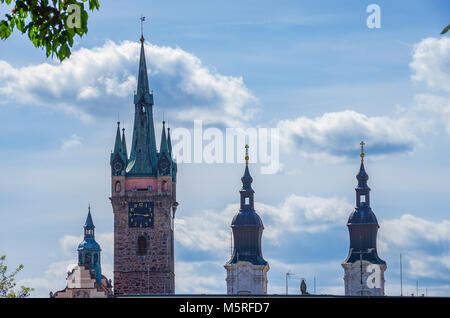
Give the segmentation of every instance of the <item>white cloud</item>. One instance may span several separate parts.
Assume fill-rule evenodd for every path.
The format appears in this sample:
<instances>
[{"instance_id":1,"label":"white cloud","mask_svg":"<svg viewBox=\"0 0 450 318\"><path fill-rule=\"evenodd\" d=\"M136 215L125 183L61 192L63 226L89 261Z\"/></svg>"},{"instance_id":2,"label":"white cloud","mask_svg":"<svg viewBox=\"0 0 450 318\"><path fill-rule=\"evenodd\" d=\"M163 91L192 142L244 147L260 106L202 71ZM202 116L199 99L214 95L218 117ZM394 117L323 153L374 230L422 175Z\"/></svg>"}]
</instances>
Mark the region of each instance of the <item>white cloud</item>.
<instances>
[{"instance_id":1,"label":"white cloud","mask_svg":"<svg viewBox=\"0 0 450 318\"><path fill-rule=\"evenodd\" d=\"M440 132L442 126L450 136L450 98L442 96L431 94L419 94L415 96L415 108L413 109L417 114L418 118L420 116L415 122L415 128L434 133L435 134Z\"/></svg>"},{"instance_id":2,"label":"white cloud","mask_svg":"<svg viewBox=\"0 0 450 318\"><path fill-rule=\"evenodd\" d=\"M208 262L210 261L199 262L191 261L193 262L175 261L176 281L176 294L226 294L225 269L223 268L223 264L216 262Z\"/></svg>"},{"instance_id":3,"label":"white cloud","mask_svg":"<svg viewBox=\"0 0 450 318\"><path fill-rule=\"evenodd\" d=\"M56 108L77 116L86 122L97 116L115 117L119 111L128 111L133 105L132 95L137 83L136 77L139 58L139 43L126 41L118 44L108 40L103 46L90 49L82 48L72 53L71 57L61 63L54 62L16 68L4 61L0 61L0 93L5 99L31 105L38 105ZM147 67L150 73L150 85L155 91L155 99L156 107L164 108L168 116L174 120L190 121L201 118L206 124L219 123L230 126L249 118L254 111L248 107L257 100L244 84L242 77L225 76L203 65L200 59L180 48L162 47L146 44ZM130 105L125 110L123 105Z\"/></svg>"},{"instance_id":4,"label":"white cloud","mask_svg":"<svg viewBox=\"0 0 450 318\"><path fill-rule=\"evenodd\" d=\"M290 233L314 233L323 232L332 227L345 225L345 221L353 208L345 199L333 198L309 197L294 195L289 195L280 205L274 206L255 202L255 209L262 219L265 227L264 236L273 244L280 244L281 240ZM201 211L189 217L177 218L176 223L176 240L187 248L203 251L213 252L219 257L223 258L229 255L230 245L230 225L233 217L239 210L239 204L228 204L225 209L219 212L210 210Z\"/></svg>"},{"instance_id":5,"label":"white cloud","mask_svg":"<svg viewBox=\"0 0 450 318\"><path fill-rule=\"evenodd\" d=\"M325 198L313 196L302 196L291 194L279 206L272 206L264 204L257 204L256 208L263 220L266 228L264 235L274 244L279 244L283 236L289 233L315 233L324 232L333 227L345 225L346 219L354 207L344 199L334 198Z\"/></svg>"},{"instance_id":6,"label":"white cloud","mask_svg":"<svg viewBox=\"0 0 450 318\"><path fill-rule=\"evenodd\" d=\"M450 91L450 37L442 38L427 38L414 45L410 66L413 72L411 77L414 81L426 83L429 88L441 90L444 95L420 94L416 95L412 104L406 107L398 104L392 115L376 116L368 116L353 110L347 110L339 112L327 112L315 118L301 117L279 121L278 125L286 149L297 149L304 157L319 160L337 162L349 157L356 157L359 152L359 141L364 140L367 145L367 150L371 157L399 153L408 153L413 151L426 134L439 134L444 128L450 135L450 99L444 94Z\"/></svg>"},{"instance_id":7,"label":"white cloud","mask_svg":"<svg viewBox=\"0 0 450 318\"><path fill-rule=\"evenodd\" d=\"M59 244L61 248L62 253L67 257L73 257L75 252L76 251L78 246L83 240L83 236L81 235L77 236L71 235L65 235L59 240Z\"/></svg>"},{"instance_id":8,"label":"white cloud","mask_svg":"<svg viewBox=\"0 0 450 318\"><path fill-rule=\"evenodd\" d=\"M425 243L439 243L450 242L450 221L444 220L437 222L430 221L410 214L404 214L398 219L384 220L380 222L380 240L384 241L389 247L394 245L407 248L410 247L417 247Z\"/></svg>"},{"instance_id":9,"label":"white cloud","mask_svg":"<svg viewBox=\"0 0 450 318\"><path fill-rule=\"evenodd\" d=\"M402 152L407 152L412 150L417 141L417 137L413 134L409 128L409 121L404 118L391 118L386 116L370 117L354 111L347 110L342 112L336 112L326 113L319 117L313 118L301 117L291 120L281 120L278 125L280 129L283 141L289 146L294 145L306 157L318 159L328 158L330 160L338 160L347 157L355 157L359 155L359 144L361 140L365 140L371 155L378 155Z\"/></svg>"},{"instance_id":10,"label":"white cloud","mask_svg":"<svg viewBox=\"0 0 450 318\"><path fill-rule=\"evenodd\" d=\"M205 210L192 216L175 219L176 240L184 246L188 248L203 251L213 251L218 253L218 257L228 254L230 243L230 225L233 214L238 210L238 205L228 205L226 209L220 212L209 210Z\"/></svg>"},{"instance_id":11,"label":"white cloud","mask_svg":"<svg viewBox=\"0 0 450 318\"><path fill-rule=\"evenodd\" d=\"M427 83L428 87L445 91L450 93L450 37L443 37L441 38L427 38L414 45L413 56L410 66L414 73L411 78L415 81Z\"/></svg>"},{"instance_id":12,"label":"white cloud","mask_svg":"<svg viewBox=\"0 0 450 318\"><path fill-rule=\"evenodd\" d=\"M440 279L446 281L450 281L450 251L449 247L450 237L450 221L445 219L438 221L432 221L409 214L403 214L400 218L384 220L380 221L380 228L378 240L378 245L383 246L383 255L390 255L397 254L394 258L398 258L398 253L402 253L404 261L406 276L424 279Z\"/></svg>"}]
</instances>

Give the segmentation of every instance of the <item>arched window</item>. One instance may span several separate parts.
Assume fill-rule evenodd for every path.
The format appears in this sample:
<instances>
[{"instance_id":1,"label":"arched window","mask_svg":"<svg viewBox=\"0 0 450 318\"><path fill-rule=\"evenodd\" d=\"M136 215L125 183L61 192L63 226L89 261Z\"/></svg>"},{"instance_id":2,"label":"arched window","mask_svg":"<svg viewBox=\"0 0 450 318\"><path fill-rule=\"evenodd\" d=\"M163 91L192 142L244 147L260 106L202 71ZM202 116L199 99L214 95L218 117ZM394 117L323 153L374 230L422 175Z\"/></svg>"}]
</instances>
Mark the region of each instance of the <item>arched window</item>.
<instances>
[{"instance_id":1,"label":"arched window","mask_svg":"<svg viewBox=\"0 0 450 318\"><path fill-rule=\"evenodd\" d=\"M168 188L167 181L164 180L162 183L162 189L163 191L167 191Z\"/></svg>"},{"instance_id":2,"label":"arched window","mask_svg":"<svg viewBox=\"0 0 450 318\"><path fill-rule=\"evenodd\" d=\"M94 265L95 267L98 263L98 257L99 259L98 253L95 253L94 256Z\"/></svg>"},{"instance_id":3,"label":"arched window","mask_svg":"<svg viewBox=\"0 0 450 318\"><path fill-rule=\"evenodd\" d=\"M121 185L120 181L117 181L115 184L115 192L120 192L121 190Z\"/></svg>"},{"instance_id":4,"label":"arched window","mask_svg":"<svg viewBox=\"0 0 450 318\"><path fill-rule=\"evenodd\" d=\"M140 235L137 241L137 254L140 255L146 255L147 253L147 239L144 237L146 236Z\"/></svg>"}]
</instances>

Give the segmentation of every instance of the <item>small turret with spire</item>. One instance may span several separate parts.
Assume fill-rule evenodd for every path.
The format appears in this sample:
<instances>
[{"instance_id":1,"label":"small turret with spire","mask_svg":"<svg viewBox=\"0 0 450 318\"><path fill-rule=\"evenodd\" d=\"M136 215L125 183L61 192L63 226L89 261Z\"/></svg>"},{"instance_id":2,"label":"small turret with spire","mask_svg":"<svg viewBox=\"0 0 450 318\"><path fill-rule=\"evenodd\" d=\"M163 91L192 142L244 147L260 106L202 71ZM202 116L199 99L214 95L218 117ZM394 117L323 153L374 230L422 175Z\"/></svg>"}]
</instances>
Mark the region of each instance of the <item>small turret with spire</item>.
<instances>
[{"instance_id":1,"label":"small turret with spire","mask_svg":"<svg viewBox=\"0 0 450 318\"><path fill-rule=\"evenodd\" d=\"M111 167L111 175L116 176L125 175L125 169L127 161L127 156L125 140L124 134L121 139L120 127L120 123L118 120L117 124L117 128L114 148L114 152L111 153L110 163Z\"/></svg>"},{"instance_id":2,"label":"small turret with spire","mask_svg":"<svg viewBox=\"0 0 450 318\"><path fill-rule=\"evenodd\" d=\"M94 231L95 227L92 219L91 212L90 203L88 209L88 214L84 226L84 240L79 244L78 249L78 265L82 265L86 267L95 277L97 284L101 286L101 267L100 256L101 249L99 245L96 241Z\"/></svg>"},{"instance_id":3,"label":"small turret with spire","mask_svg":"<svg viewBox=\"0 0 450 318\"><path fill-rule=\"evenodd\" d=\"M356 176L359 185L355 188L356 194L356 205L355 209L350 215L347 224L350 240L350 246L347 258L342 264L346 272L346 276L344 279L346 283L346 295L361 295L366 292L370 295L384 295L384 277L383 280L383 287L370 291L361 278L368 275L363 271L363 263L365 268L370 264L376 264L381 266L383 273L386 267L386 262L379 257L377 251L377 234L379 227L377 219L370 205L370 189L367 183L369 176L365 170L364 163L365 154L364 149L365 142L360 142L361 150L360 156L361 160L359 172ZM361 280L361 286L352 286L353 278L355 272L355 268L358 269L358 281ZM356 267L357 262L361 268ZM366 287L366 291L362 290Z\"/></svg>"},{"instance_id":4,"label":"small turret with spire","mask_svg":"<svg viewBox=\"0 0 450 318\"><path fill-rule=\"evenodd\" d=\"M240 286L252 286L252 290L247 292L254 294L265 294L267 291L267 280L266 275L269 268L267 261L263 258L261 245L262 241L262 233L264 229L263 223L261 219L254 209L254 191L252 187L253 178L251 177L248 164L249 159L248 152L249 145L245 145L246 155L245 157L246 163L244 174L241 179L242 183L242 187L240 190L240 207L239 211L234 217L231 224L233 239L233 248L231 258L225 265L227 272L227 282L228 294L240 294L238 281L241 280ZM255 277L258 277L257 282L253 281L254 277L244 276L239 278L242 274L241 270L247 266L254 273ZM244 283L244 279L251 280Z\"/></svg>"}]
</instances>

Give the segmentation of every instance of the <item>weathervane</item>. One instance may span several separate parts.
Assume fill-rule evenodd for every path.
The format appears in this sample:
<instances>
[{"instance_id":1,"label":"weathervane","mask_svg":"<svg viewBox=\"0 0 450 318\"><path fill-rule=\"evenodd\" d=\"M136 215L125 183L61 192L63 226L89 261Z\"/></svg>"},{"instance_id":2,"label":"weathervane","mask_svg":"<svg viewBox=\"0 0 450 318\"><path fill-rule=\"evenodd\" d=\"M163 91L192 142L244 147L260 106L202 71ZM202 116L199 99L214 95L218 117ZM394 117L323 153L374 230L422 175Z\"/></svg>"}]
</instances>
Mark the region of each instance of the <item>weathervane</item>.
<instances>
[{"instance_id":1,"label":"weathervane","mask_svg":"<svg viewBox=\"0 0 450 318\"><path fill-rule=\"evenodd\" d=\"M365 157L364 150L364 145L365 145L364 141L361 141L360 146L361 144L361 152L360 156L361 158L361 162L364 162L364 155Z\"/></svg>"},{"instance_id":2,"label":"weathervane","mask_svg":"<svg viewBox=\"0 0 450 318\"><path fill-rule=\"evenodd\" d=\"M140 39L142 43L144 42L143 31L143 23L145 20L145 16L142 15L142 13L140 18L141 24L141 39Z\"/></svg>"}]
</instances>

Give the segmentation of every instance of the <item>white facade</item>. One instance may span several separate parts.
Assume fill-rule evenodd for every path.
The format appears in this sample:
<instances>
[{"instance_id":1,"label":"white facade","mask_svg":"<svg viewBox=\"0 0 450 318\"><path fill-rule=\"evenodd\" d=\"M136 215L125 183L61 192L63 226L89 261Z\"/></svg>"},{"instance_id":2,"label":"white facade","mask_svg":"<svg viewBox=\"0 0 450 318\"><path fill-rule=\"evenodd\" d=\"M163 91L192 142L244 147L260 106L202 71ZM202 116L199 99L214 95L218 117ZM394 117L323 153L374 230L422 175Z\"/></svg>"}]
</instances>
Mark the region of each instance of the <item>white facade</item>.
<instances>
[{"instance_id":1,"label":"white facade","mask_svg":"<svg viewBox=\"0 0 450 318\"><path fill-rule=\"evenodd\" d=\"M345 296L385 296L384 289L385 284L384 273L386 269L386 264L373 264L363 260L362 263L362 285L361 282L361 264L359 260L353 263L343 263L342 266L344 269Z\"/></svg>"},{"instance_id":2,"label":"white facade","mask_svg":"<svg viewBox=\"0 0 450 318\"><path fill-rule=\"evenodd\" d=\"M67 286L64 290L55 292L55 294L51 293L49 297L60 298L106 298L112 292L103 286L110 286L106 279L103 275L102 280L102 287L96 286L95 278L92 277L89 270L82 266L76 265L72 271L68 273L67 280Z\"/></svg>"},{"instance_id":3,"label":"white facade","mask_svg":"<svg viewBox=\"0 0 450 318\"><path fill-rule=\"evenodd\" d=\"M263 295L267 294L267 273L269 269L269 265L254 265L249 262L244 261L240 261L235 264L227 264L224 266L227 271L227 276L226 280L227 284L227 295Z\"/></svg>"}]
</instances>

